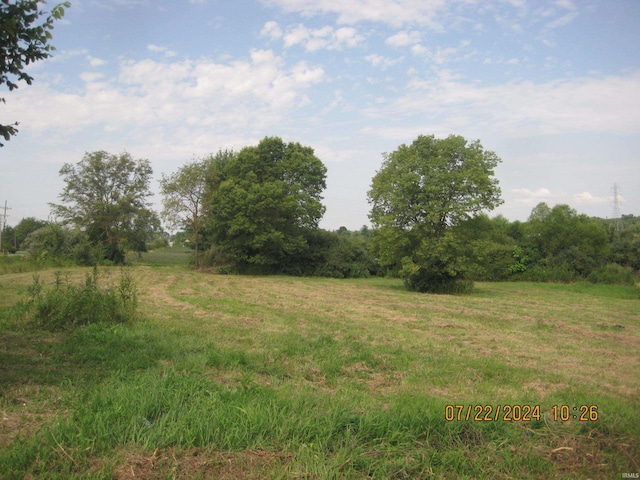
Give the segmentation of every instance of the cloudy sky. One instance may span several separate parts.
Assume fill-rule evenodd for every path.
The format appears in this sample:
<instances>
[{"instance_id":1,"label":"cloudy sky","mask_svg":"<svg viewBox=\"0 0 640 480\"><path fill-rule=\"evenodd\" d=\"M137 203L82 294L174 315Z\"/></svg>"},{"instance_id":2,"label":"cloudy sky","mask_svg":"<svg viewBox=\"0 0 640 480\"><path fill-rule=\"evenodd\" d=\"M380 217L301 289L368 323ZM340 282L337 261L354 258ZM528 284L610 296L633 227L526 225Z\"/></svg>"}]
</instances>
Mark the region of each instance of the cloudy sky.
<instances>
[{"instance_id":1,"label":"cloudy sky","mask_svg":"<svg viewBox=\"0 0 640 480\"><path fill-rule=\"evenodd\" d=\"M312 146L328 169L323 228L356 228L369 223L366 194L385 153L424 134L443 138L453 133L480 140L486 149L495 151L503 160L497 171L505 203L490 215L502 214L512 220L525 220L537 202L565 203L585 214L611 218L613 184L618 184L621 213L640 215L640 0L72 0L72 7L54 29L55 57L28 67L35 81L12 92L2 91L7 105L0 105L0 123L20 122L19 133L0 150L0 202L8 201L8 225L28 216L46 219L64 184L57 173L64 162L78 162L85 152L104 150L149 159L155 172L153 190L157 192L159 175L171 173L187 162L222 149L254 145L267 135Z\"/></svg>"}]
</instances>

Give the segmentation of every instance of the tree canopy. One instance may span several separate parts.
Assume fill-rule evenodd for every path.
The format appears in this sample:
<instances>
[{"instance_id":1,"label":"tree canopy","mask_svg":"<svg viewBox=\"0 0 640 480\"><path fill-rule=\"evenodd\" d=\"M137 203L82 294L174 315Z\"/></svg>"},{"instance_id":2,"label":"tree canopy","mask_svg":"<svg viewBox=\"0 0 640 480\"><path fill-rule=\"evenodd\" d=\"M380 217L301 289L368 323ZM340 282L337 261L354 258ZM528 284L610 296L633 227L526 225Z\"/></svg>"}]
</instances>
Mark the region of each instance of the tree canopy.
<instances>
[{"instance_id":1,"label":"tree canopy","mask_svg":"<svg viewBox=\"0 0 640 480\"><path fill-rule=\"evenodd\" d=\"M124 255L127 248L139 251L144 250L145 239L160 226L157 217L150 209L148 199L151 195L149 186L152 170L148 160L135 160L126 152L116 156L103 151L86 153L78 164L64 164L59 173L64 177L65 187L59 196L64 204L51 204L54 213L68 223L86 232L91 242L104 248L104 257L118 263L124 262Z\"/></svg>"},{"instance_id":2,"label":"tree canopy","mask_svg":"<svg viewBox=\"0 0 640 480\"><path fill-rule=\"evenodd\" d=\"M437 139L433 136L420 136L410 145L402 145L390 154L385 154L382 166L374 177L368 196L371 207L370 219L377 230L373 241L381 264L401 272L408 287L424 291L437 291L446 289L445 285L459 279L464 270L464 259L456 253L459 246L450 230L465 220L471 218L484 211L493 209L501 203L498 182L494 177L494 170L501 159L493 152L484 150L479 141L469 142L460 136L451 135L445 139Z\"/></svg>"},{"instance_id":3,"label":"tree canopy","mask_svg":"<svg viewBox=\"0 0 640 480\"><path fill-rule=\"evenodd\" d=\"M192 234L192 238L195 248L195 267L199 268L199 253L200 235L207 210L205 206L205 196L207 192L207 183L214 180L210 178L217 166L216 161L224 157L228 153L220 152L215 156L185 164L176 172L168 176L163 175L160 182L163 206L162 219L172 228L181 227Z\"/></svg>"},{"instance_id":4,"label":"tree canopy","mask_svg":"<svg viewBox=\"0 0 640 480\"><path fill-rule=\"evenodd\" d=\"M299 143L286 143L277 137L266 137L256 146L246 147L228 160L217 176L218 184L212 189L210 205L211 229L214 242L221 253L237 264L241 269L253 265L264 271L280 271L289 259L303 252L308 247L305 234L316 228L326 208L321 203L321 193L326 187L326 167L315 155L312 148L303 146Z\"/></svg>"},{"instance_id":5,"label":"tree canopy","mask_svg":"<svg viewBox=\"0 0 640 480\"><path fill-rule=\"evenodd\" d=\"M0 85L6 84L10 91L19 87L17 82L24 81L30 85L34 78L25 72L25 67L31 63L51 56L51 52L55 49L49 42L52 38L51 32L55 20L61 19L65 13L64 9L70 7L70 2L66 1L54 7L49 15L40 23L46 13L40 9L44 1L28 0L18 0L14 2L3 0L0 4ZM7 141L17 133L17 122L9 125L0 125L0 135ZM0 103L5 103L5 98L0 98Z\"/></svg>"},{"instance_id":6,"label":"tree canopy","mask_svg":"<svg viewBox=\"0 0 640 480\"><path fill-rule=\"evenodd\" d=\"M609 253L609 238L604 224L585 215L581 215L575 210L566 205L557 205L551 208L544 202L537 205L531 213L527 227L527 244L533 249L532 260L542 265L551 266L561 266L577 272L582 275L586 275L595 268L604 264Z\"/></svg>"}]
</instances>

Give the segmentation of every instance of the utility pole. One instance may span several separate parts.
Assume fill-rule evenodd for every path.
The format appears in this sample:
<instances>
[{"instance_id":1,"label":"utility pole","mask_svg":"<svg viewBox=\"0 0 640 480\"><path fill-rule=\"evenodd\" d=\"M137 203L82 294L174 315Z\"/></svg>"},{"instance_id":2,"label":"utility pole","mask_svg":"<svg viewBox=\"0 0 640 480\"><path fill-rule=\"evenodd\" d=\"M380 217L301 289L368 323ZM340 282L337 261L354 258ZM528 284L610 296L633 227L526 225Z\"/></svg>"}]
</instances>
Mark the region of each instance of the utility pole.
<instances>
[{"instance_id":1,"label":"utility pole","mask_svg":"<svg viewBox=\"0 0 640 480\"><path fill-rule=\"evenodd\" d=\"M7 212L8 208L9 210L11 209L7 207L7 202L5 199L4 212L2 216L2 222L0 222L0 251L2 251L2 235L6 226Z\"/></svg>"}]
</instances>

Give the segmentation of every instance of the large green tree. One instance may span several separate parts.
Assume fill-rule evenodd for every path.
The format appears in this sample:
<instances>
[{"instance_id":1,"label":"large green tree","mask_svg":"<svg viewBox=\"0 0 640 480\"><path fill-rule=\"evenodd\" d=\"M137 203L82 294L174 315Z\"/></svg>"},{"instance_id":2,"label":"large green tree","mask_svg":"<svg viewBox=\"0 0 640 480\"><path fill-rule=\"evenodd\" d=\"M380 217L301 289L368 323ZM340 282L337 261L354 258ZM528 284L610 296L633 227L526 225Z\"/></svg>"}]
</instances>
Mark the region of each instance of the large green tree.
<instances>
[{"instance_id":1,"label":"large green tree","mask_svg":"<svg viewBox=\"0 0 640 480\"><path fill-rule=\"evenodd\" d=\"M313 149L297 143L286 143L278 137L266 137L256 146L246 147L228 160L217 177L219 184L212 191L210 205L211 228L213 240L219 251L242 269L250 267L263 271L283 271L289 261L309 248L305 234L316 228L326 208L321 204L321 194L326 187L326 167L315 155Z\"/></svg>"},{"instance_id":2,"label":"large green tree","mask_svg":"<svg viewBox=\"0 0 640 480\"><path fill-rule=\"evenodd\" d=\"M55 20L59 20L64 14L64 9L70 6L70 2L64 2L54 7L48 16L41 8L45 2L33 0L1 0L0 5L0 85L7 85L10 91L19 87L17 82L24 81L30 85L34 79L24 70L30 63L50 57L54 48L49 42L52 38L51 32ZM17 122L7 125L0 125L0 135L7 141L17 133ZM5 103L5 98L0 98L0 103Z\"/></svg>"},{"instance_id":3,"label":"large green tree","mask_svg":"<svg viewBox=\"0 0 640 480\"><path fill-rule=\"evenodd\" d=\"M495 153L484 149L479 141L469 142L462 137L453 135L443 139L437 139L433 136L420 136L410 145L402 145L392 153L386 154L381 168L374 177L368 197L372 207L370 217L376 231L372 242L381 266L390 268L402 275L408 288L423 291L455 291L457 281L464 277L465 262L459 242L456 238L453 229L463 221L500 205L500 190L493 171L501 160Z\"/></svg>"},{"instance_id":4,"label":"large green tree","mask_svg":"<svg viewBox=\"0 0 640 480\"><path fill-rule=\"evenodd\" d=\"M134 159L126 152L116 156L103 151L86 153L78 164L65 164L60 171L60 175L64 177L65 187L59 196L64 204L51 204L54 214L69 223L86 232L91 243L103 247L105 258L121 264L124 260L126 250L130 248L139 251L144 250L144 240L151 232L159 227L158 217L150 210L149 198L152 194L149 189L152 170L148 160Z\"/></svg>"},{"instance_id":5,"label":"large green tree","mask_svg":"<svg viewBox=\"0 0 640 480\"><path fill-rule=\"evenodd\" d=\"M204 205L207 181L207 171L209 167L209 160L199 160L184 165L176 172L168 176L163 175L160 182L163 206L162 218L173 230L179 227L191 232L195 250L195 267L199 269L199 252L200 234L205 213Z\"/></svg>"}]
</instances>

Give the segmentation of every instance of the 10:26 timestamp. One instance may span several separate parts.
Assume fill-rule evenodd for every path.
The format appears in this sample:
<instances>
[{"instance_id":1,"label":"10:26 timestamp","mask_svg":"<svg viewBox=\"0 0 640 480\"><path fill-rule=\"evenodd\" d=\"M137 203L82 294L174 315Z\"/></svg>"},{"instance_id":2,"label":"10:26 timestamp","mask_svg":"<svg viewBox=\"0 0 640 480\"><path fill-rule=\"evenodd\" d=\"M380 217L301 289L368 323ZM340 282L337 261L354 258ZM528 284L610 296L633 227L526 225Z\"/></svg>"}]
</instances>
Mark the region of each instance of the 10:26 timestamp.
<instances>
[{"instance_id":1,"label":"10:26 timestamp","mask_svg":"<svg viewBox=\"0 0 640 480\"><path fill-rule=\"evenodd\" d=\"M551 418L555 421L561 420L562 421L574 420L585 421L597 421L599 417L598 409L598 405L586 405L574 406L572 407L568 405L553 405L551 411Z\"/></svg>"}]
</instances>

